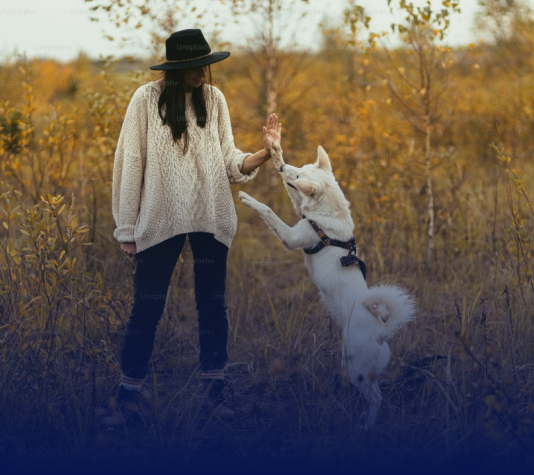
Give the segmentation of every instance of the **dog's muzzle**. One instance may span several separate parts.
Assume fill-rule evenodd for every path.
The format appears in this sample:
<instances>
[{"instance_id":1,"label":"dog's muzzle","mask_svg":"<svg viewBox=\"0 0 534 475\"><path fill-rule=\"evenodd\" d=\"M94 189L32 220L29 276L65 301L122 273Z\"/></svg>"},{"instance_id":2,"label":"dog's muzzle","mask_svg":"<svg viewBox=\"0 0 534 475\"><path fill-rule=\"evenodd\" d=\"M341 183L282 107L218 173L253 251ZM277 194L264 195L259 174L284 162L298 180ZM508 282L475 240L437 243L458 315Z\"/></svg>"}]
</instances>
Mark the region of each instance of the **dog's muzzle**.
<instances>
[{"instance_id":1,"label":"dog's muzzle","mask_svg":"<svg viewBox=\"0 0 534 475\"><path fill-rule=\"evenodd\" d=\"M288 186L298 191L298 188L295 186L291 184L284 180L284 183ZM283 172L283 169L285 165L284 163L283 166L282 164L279 170L281 172Z\"/></svg>"},{"instance_id":2,"label":"dog's muzzle","mask_svg":"<svg viewBox=\"0 0 534 475\"><path fill-rule=\"evenodd\" d=\"M286 182L286 183L288 186L293 188L298 191L298 188L291 184Z\"/></svg>"}]
</instances>

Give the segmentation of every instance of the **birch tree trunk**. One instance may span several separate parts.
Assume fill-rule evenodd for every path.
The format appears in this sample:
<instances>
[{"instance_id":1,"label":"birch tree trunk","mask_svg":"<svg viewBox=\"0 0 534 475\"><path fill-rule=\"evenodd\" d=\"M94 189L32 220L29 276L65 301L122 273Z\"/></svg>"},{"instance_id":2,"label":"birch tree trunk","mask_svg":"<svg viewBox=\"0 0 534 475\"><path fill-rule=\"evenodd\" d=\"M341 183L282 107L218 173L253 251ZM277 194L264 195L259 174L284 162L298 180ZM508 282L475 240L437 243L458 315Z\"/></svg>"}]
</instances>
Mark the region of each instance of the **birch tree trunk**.
<instances>
[{"instance_id":1,"label":"birch tree trunk","mask_svg":"<svg viewBox=\"0 0 534 475\"><path fill-rule=\"evenodd\" d=\"M268 39L266 49L267 63L265 73L265 85L266 89L265 93L266 101L266 115L276 111L277 106L276 83L277 78L276 69L276 48L274 34L274 4L275 0L269 0L268 9Z\"/></svg>"},{"instance_id":2,"label":"birch tree trunk","mask_svg":"<svg viewBox=\"0 0 534 475\"><path fill-rule=\"evenodd\" d=\"M425 148L425 161L426 179L428 199L427 209L428 221L428 233L427 256L428 265L432 260L432 255L434 232L434 200L432 184L431 165L432 152L431 145L431 125L427 123L426 127Z\"/></svg>"}]
</instances>

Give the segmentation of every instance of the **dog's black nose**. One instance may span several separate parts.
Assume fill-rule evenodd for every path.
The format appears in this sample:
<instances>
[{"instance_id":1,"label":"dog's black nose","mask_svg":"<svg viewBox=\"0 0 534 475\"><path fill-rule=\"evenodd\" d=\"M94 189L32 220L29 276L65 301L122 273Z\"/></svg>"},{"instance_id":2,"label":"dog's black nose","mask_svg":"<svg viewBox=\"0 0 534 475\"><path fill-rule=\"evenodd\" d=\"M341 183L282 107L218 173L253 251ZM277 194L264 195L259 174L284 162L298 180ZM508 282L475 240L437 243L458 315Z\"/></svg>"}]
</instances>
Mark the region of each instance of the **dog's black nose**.
<instances>
[{"instance_id":1,"label":"dog's black nose","mask_svg":"<svg viewBox=\"0 0 534 475\"><path fill-rule=\"evenodd\" d=\"M279 171L280 169L280 172L283 172L283 169L285 164L284 164L280 167Z\"/></svg>"}]
</instances>

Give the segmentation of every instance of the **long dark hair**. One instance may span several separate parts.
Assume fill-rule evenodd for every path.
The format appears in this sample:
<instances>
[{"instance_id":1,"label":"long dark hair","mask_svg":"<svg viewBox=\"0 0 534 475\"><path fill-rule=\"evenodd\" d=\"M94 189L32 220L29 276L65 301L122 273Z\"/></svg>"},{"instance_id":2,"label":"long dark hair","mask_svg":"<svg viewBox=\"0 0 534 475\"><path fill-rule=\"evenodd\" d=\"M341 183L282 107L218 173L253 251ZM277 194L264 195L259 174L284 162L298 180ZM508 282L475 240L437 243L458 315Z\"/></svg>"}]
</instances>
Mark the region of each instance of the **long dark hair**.
<instances>
[{"instance_id":1,"label":"long dark hair","mask_svg":"<svg viewBox=\"0 0 534 475\"><path fill-rule=\"evenodd\" d=\"M163 72L163 88L158 101L159 115L164 125L168 125L171 129L174 142L179 141L184 133L184 155L188 148L189 138L185 113L186 102L183 69L176 70L167 70ZM206 84L211 84L212 80L211 75L211 69L208 64L208 79L199 87L192 87L192 100L197 118L197 126L204 128L208 119L205 96L206 90ZM165 104L165 117L162 111Z\"/></svg>"}]
</instances>

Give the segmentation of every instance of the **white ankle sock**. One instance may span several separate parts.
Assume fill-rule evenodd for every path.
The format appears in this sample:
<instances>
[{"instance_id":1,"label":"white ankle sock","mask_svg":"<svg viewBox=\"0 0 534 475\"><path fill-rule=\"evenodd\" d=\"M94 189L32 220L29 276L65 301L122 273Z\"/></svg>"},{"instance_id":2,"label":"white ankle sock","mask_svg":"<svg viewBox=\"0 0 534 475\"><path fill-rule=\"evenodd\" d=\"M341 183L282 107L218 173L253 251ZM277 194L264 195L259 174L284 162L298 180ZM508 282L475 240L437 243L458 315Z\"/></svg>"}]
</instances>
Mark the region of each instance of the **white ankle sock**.
<instances>
[{"instance_id":1,"label":"white ankle sock","mask_svg":"<svg viewBox=\"0 0 534 475\"><path fill-rule=\"evenodd\" d=\"M122 374L121 377L121 381L119 386L121 386L129 390L134 390L140 392L142 387L142 379L138 379L129 377Z\"/></svg>"},{"instance_id":2,"label":"white ankle sock","mask_svg":"<svg viewBox=\"0 0 534 475\"><path fill-rule=\"evenodd\" d=\"M201 379L215 379L224 380L225 378L224 373L224 369L218 369L214 370L210 370L204 371L201 374Z\"/></svg>"}]
</instances>

